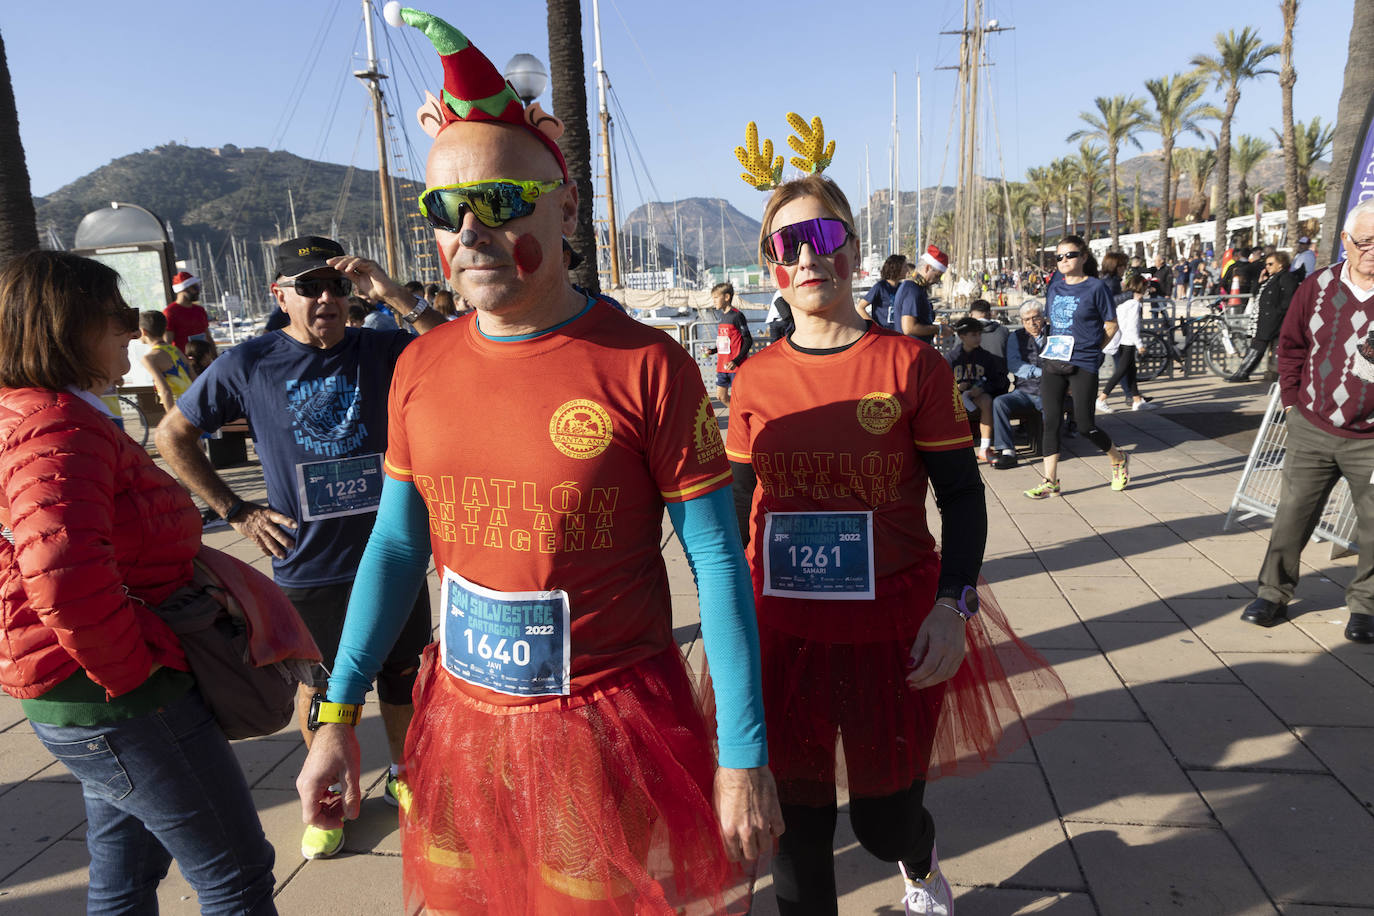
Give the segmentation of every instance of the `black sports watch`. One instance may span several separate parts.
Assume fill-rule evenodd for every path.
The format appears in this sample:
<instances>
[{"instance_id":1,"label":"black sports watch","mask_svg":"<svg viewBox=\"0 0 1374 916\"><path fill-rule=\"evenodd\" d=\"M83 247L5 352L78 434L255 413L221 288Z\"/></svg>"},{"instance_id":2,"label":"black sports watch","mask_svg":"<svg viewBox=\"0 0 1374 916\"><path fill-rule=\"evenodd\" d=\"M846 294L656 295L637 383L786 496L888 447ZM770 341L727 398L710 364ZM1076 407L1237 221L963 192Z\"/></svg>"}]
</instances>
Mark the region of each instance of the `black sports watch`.
<instances>
[{"instance_id":1,"label":"black sports watch","mask_svg":"<svg viewBox=\"0 0 1374 916\"><path fill-rule=\"evenodd\" d=\"M310 731L316 731L322 724L343 724L355 727L361 717L362 705L333 703L326 701L323 694L317 693L313 695L308 715L307 726Z\"/></svg>"},{"instance_id":2,"label":"black sports watch","mask_svg":"<svg viewBox=\"0 0 1374 916\"><path fill-rule=\"evenodd\" d=\"M977 590L972 586L966 585L958 589L951 587L941 588L937 594L937 600L941 598L949 598L956 602L950 607L966 621L970 620L978 613L980 608Z\"/></svg>"}]
</instances>

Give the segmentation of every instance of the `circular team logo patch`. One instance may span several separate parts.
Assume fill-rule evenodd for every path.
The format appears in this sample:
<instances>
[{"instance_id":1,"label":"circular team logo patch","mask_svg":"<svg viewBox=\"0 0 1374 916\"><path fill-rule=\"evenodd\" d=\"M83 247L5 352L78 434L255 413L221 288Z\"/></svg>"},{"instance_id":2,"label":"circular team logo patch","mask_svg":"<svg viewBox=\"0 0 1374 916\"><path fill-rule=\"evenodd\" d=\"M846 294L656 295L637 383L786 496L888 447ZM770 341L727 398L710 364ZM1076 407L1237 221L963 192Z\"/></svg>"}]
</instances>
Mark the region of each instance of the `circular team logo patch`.
<instances>
[{"instance_id":1,"label":"circular team logo patch","mask_svg":"<svg viewBox=\"0 0 1374 916\"><path fill-rule=\"evenodd\" d=\"M901 407L894 395L884 392L872 392L860 398L857 408L857 418L859 423L867 432L877 435L885 434L894 426L900 416Z\"/></svg>"},{"instance_id":2,"label":"circular team logo patch","mask_svg":"<svg viewBox=\"0 0 1374 916\"><path fill-rule=\"evenodd\" d=\"M555 410L549 423L549 435L556 448L566 456L579 459L595 458L606 450L613 438L613 429L610 415L597 403L584 399L575 399L565 403Z\"/></svg>"}]
</instances>

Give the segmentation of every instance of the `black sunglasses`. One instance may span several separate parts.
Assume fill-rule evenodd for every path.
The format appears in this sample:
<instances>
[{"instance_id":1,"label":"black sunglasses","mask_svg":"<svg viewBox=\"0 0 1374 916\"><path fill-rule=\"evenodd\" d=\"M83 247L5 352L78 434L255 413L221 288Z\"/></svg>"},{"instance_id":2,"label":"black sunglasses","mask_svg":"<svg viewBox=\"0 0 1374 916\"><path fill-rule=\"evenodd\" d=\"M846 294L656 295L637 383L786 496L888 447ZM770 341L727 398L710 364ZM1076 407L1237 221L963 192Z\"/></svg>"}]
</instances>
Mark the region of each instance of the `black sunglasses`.
<instances>
[{"instance_id":1,"label":"black sunglasses","mask_svg":"<svg viewBox=\"0 0 1374 916\"><path fill-rule=\"evenodd\" d=\"M140 329L140 313L138 309L128 306L120 306L106 312L107 316L118 322L123 330L127 332L132 332Z\"/></svg>"},{"instance_id":2,"label":"black sunglasses","mask_svg":"<svg viewBox=\"0 0 1374 916\"><path fill-rule=\"evenodd\" d=\"M1082 252L1073 252L1069 253L1057 254L1055 257L1056 262L1061 262L1078 258L1082 256Z\"/></svg>"},{"instance_id":3,"label":"black sunglasses","mask_svg":"<svg viewBox=\"0 0 1374 916\"><path fill-rule=\"evenodd\" d=\"M284 278L276 282L278 287L294 288L299 295L308 299L316 299L326 290L336 296L343 297L349 295L354 287L352 281L342 276L330 277L303 277L292 279Z\"/></svg>"}]
</instances>

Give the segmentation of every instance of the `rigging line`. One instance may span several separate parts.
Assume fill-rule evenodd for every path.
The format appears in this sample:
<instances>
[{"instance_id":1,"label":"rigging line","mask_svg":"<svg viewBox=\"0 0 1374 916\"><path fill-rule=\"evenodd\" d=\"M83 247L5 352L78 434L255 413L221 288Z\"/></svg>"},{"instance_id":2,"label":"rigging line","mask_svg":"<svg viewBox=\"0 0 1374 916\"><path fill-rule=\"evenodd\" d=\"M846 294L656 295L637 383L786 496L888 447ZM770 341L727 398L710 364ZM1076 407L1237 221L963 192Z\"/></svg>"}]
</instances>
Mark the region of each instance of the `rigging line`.
<instances>
[{"instance_id":1,"label":"rigging line","mask_svg":"<svg viewBox=\"0 0 1374 916\"><path fill-rule=\"evenodd\" d=\"M358 150L367 121L368 110L365 106L361 117L353 151L344 180L341 185L339 197L337 198L333 216L333 223L342 224L348 197L351 191L352 180L355 172L355 166Z\"/></svg>"},{"instance_id":2,"label":"rigging line","mask_svg":"<svg viewBox=\"0 0 1374 916\"><path fill-rule=\"evenodd\" d=\"M660 96L662 104L672 117L678 129L678 138L691 137L696 135L685 127L658 80L637 40L620 10L615 0L611 0L611 4L636 50L643 64ZM704 151L697 150L699 158Z\"/></svg>"},{"instance_id":3,"label":"rigging line","mask_svg":"<svg viewBox=\"0 0 1374 916\"><path fill-rule=\"evenodd\" d=\"M616 108L617 114L623 128L630 141L635 153L639 158L645 173L646 180L655 197L661 199L662 196L657 187L648 168L647 161L643 155L628 119L625 115L624 110L613 88L608 84L608 94Z\"/></svg>"},{"instance_id":4,"label":"rigging line","mask_svg":"<svg viewBox=\"0 0 1374 916\"><path fill-rule=\"evenodd\" d=\"M943 192L943 180L948 160L954 124L958 110L957 105L951 104L950 119L947 129L945 146L933 201L926 217L926 224L923 228L921 238L927 238L929 234L929 228L936 215Z\"/></svg>"},{"instance_id":5,"label":"rigging line","mask_svg":"<svg viewBox=\"0 0 1374 916\"><path fill-rule=\"evenodd\" d=\"M312 159L318 161L322 160L325 153L325 147L335 122L342 100L342 96L348 83L347 79L340 79L337 86L335 96L330 108L329 119L321 136L320 141L313 154ZM303 193L305 188L306 180L312 167L312 161L307 161L306 167L302 175L297 190ZM356 44L357 37L355 33L354 43ZM361 24L358 30L361 31Z\"/></svg>"}]
</instances>

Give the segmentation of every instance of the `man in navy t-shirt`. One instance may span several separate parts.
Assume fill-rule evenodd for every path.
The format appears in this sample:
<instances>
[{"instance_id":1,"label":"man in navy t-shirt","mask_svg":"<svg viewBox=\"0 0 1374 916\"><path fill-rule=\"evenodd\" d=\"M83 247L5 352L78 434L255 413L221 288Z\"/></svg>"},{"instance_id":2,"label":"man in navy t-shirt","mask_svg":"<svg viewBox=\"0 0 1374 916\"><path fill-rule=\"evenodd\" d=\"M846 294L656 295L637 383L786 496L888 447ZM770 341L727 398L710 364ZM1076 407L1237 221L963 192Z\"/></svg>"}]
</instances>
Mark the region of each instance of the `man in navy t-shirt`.
<instances>
[{"instance_id":1,"label":"man in navy t-shirt","mask_svg":"<svg viewBox=\"0 0 1374 916\"><path fill-rule=\"evenodd\" d=\"M276 278L270 289L289 324L238 345L217 359L184 394L157 429L158 449L185 484L239 532L272 558L274 578L298 609L325 657L312 686L302 686L298 699L303 737L310 744L309 713L313 697L323 693L337 649L353 579L372 527L380 497L387 428L387 397L396 360L413 335L403 330L375 331L346 327L348 296L355 284L362 296L386 302L420 333L445 324L443 317L393 281L372 261L348 255L334 240L308 236L279 245ZM410 696L422 649L431 638L428 592L423 590L410 611L405 629L378 677L377 689L394 767L386 789L391 798L412 711ZM200 437L240 418L248 421L266 482L267 506L246 502L235 495L198 447ZM301 853L309 858L330 856L342 846L342 831L306 827Z\"/></svg>"}]
</instances>

